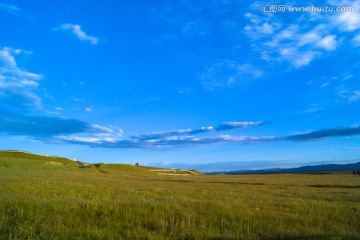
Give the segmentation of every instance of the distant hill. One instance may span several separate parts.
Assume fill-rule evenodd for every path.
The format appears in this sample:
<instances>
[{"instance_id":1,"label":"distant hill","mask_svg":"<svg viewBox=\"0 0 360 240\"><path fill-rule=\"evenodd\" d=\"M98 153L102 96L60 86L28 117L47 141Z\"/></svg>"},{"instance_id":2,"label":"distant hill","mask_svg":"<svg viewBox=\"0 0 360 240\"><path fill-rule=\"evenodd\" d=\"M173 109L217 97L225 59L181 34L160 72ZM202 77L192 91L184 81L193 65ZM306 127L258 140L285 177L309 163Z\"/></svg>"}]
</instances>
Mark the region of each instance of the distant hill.
<instances>
[{"instance_id":1,"label":"distant hill","mask_svg":"<svg viewBox=\"0 0 360 240\"><path fill-rule=\"evenodd\" d=\"M218 162L196 163L169 163L165 164L157 163L159 164L154 163L152 166L163 168L190 169L197 169L202 172L209 173L233 173L264 172L275 172L280 171L295 172L312 171L313 167L327 171L329 166L330 170L335 169L342 170L342 166L346 168L345 170L352 170L360 167L353 166L339 162L334 163L330 164L326 162L318 162L298 164L293 163L289 161L277 161L257 160L255 161L224 161ZM360 159L354 159L353 162L360 162ZM303 169L308 167L311 169ZM318 169L313 171L319 171Z\"/></svg>"},{"instance_id":2,"label":"distant hill","mask_svg":"<svg viewBox=\"0 0 360 240\"><path fill-rule=\"evenodd\" d=\"M218 173L227 174L251 174L272 173L293 173L314 172L319 172L340 171L348 171L356 169L360 169L360 162L356 162L358 163L340 164L327 164L319 165L305 166L294 168L278 168L254 170L240 170L228 171L212 172L215 174L220 174Z\"/></svg>"},{"instance_id":3,"label":"distant hill","mask_svg":"<svg viewBox=\"0 0 360 240\"><path fill-rule=\"evenodd\" d=\"M62 157L37 154L29 152L14 150L0 150L0 170L13 171L27 171L31 170L47 172L52 171L63 172L63 171L81 172L88 171L86 172L107 173L117 173L138 174L136 173L155 175L202 175L201 171L181 169L157 168L145 166L136 166L128 164L114 164L98 163L92 164L85 162L72 160Z\"/></svg>"},{"instance_id":4,"label":"distant hill","mask_svg":"<svg viewBox=\"0 0 360 240\"><path fill-rule=\"evenodd\" d=\"M71 160L63 157L55 156L50 156L46 154L40 155L42 154L37 154L29 152L17 150L0 150L0 158L9 158L9 159L13 158L17 159L21 159L26 160L24 159L37 160L45 160L47 161L52 158L55 159L62 161L67 161L74 162Z\"/></svg>"}]
</instances>

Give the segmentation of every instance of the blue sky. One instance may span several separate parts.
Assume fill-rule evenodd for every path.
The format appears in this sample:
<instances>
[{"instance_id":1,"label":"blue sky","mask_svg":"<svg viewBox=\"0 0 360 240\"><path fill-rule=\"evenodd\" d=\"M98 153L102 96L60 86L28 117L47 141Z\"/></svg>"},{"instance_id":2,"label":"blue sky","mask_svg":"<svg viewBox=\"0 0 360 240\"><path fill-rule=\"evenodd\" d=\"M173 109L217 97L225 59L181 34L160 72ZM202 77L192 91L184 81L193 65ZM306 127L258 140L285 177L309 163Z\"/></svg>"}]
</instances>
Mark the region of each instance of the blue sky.
<instances>
[{"instance_id":1,"label":"blue sky","mask_svg":"<svg viewBox=\"0 0 360 240\"><path fill-rule=\"evenodd\" d=\"M219 163L219 169L229 162L237 162L237 168L289 167L317 163L344 163L358 161L360 150L360 4L355 1L272 1L272 5L286 5L285 12L262 12L266 3L225 0L199 1L182 0L176 1L67 1L4 1L0 1L0 149L15 149L74 158L89 162L124 163L163 166ZM352 12L290 12L288 6L312 6L354 7Z\"/></svg>"}]
</instances>

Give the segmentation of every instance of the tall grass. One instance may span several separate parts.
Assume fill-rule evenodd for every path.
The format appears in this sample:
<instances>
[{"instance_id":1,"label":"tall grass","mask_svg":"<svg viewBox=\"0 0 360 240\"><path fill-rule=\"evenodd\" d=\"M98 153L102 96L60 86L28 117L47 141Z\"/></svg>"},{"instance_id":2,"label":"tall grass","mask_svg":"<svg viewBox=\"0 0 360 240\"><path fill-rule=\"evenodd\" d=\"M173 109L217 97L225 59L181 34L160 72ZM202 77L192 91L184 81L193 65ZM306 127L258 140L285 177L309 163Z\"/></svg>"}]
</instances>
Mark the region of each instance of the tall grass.
<instances>
[{"instance_id":1,"label":"tall grass","mask_svg":"<svg viewBox=\"0 0 360 240\"><path fill-rule=\"evenodd\" d=\"M0 151L0 239L360 239L360 177L344 173L324 175L308 174L240 175L186 175L172 176L160 175L145 168L126 165L109 165L103 164L99 167L78 168L76 163L68 160L26 155L9 155Z\"/></svg>"}]
</instances>

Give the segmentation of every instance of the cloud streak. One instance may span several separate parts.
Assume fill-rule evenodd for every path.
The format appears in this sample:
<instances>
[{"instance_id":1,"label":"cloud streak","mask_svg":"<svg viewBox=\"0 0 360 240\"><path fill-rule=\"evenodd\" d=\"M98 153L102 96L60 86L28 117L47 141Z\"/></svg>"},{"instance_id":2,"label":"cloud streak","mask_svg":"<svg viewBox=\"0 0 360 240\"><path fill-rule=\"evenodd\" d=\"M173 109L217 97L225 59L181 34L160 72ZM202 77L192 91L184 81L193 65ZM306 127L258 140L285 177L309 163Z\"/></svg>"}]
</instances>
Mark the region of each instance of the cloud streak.
<instances>
[{"instance_id":1,"label":"cloud streak","mask_svg":"<svg viewBox=\"0 0 360 240\"><path fill-rule=\"evenodd\" d=\"M15 15L19 16L22 11L19 7L15 6L16 5L8 4L0 3L0 9L4 10L14 15Z\"/></svg>"},{"instance_id":2,"label":"cloud streak","mask_svg":"<svg viewBox=\"0 0 360 240\"><path fill-rule=\"evenodd\" d=\"M26 116L17 114L13 112L8 111L4 109L0 109L0 126L1 132L11 135L16 135L29 136L37 138L50 137L61 134L68 134L82 132L87 131L91 128L88 124L74 119L63 119L51 117L41 116Z\"/></svg>"},{"instance_id":3,"label":"cloud streak","mask_svg":"<svg viewBox=\"0 0 360 240\"><path fill-rule=\"evenodd\" d=\"M194 147L198 146L225 143L256 144L261 144L276 141L296 141L294 142L308 141L333 137L347 136L360 134L360 127L351 127L328 129L313 131L307 133L285 136L234 136L230 135L204 136L198 137L194 135L211 131L218 131L229 130L240 127L230 123L230 128L223 129L219 128L212 128L213 130L202 128L193 130L189 129L164 132L143 134L131 136L125 139L112 139L102 141L96 138L90 138L82 139L78 137L64 136L60 137L61 140L68 143L86 145L91 147L106 148L129 148L152 149L164 149L180 147ZM242 122L234 122L238 124ZM260 124L251 126L259 126Z\"/></svg>"},{"instance_id":4,"label":"cloud streak","mask_svg":"<svg viewBox=\"0 0 360 240\"><path fill-rule=\"evenodd\" d=\"M189 146L206 145L220 143L239 143L250 144L261 143L267 141L276 140L276 137L270 136L253 137L249 136L239 136L219 135L221 136L209 137L196 137L192 136L178 137L168 138L147 142L151 144L150 147L154 146L156 148L174 146Z\"/></svg>"},{"instance_id":5,"label":"cloud streak","mask_svg":"<svg viewBox=\"0 0 360 240\"><path fill-rule=\"evenodd\" d=\"M117 141L99 141L90 139L86 139L86 141L80 141L76 138L63 138L67 143L82 144L92 147L111 148L131 148L154 149L164 149L178 147L192 147L201 145L205 145L221 143L234 143L253 144L262 143L267 141L271 141L278 140L278 137L270 136L262 136L258 137L254 136L239 136L219 135L221 136L207 137L183 136L167 137L159 139L150 139L146 140L140 139L132 139L130 138Z\"/></svg>"},{"instance_id":6,"label":"cloud streak","mask_svg":"<svg viewBox=\"0 0 360 240\"><path fill-rule=\"evenodd\" d=\"M360 126L356 127L348 127L342 128L326 129L317 131L313 131L308 133L294 135L286 137L286 139L290 140L299 141L306 141L320 139L330 137L348 136L360 134Z\"/></svg>"},{"instance_id":7,"label":"cloud streak","mask_svg":"<svg viewBox=\"0 0 360 240\"><path fill-rule=\"evenodd\" d=\"M123 132L121 129L114 127L111 128L85 122L75 119L66 119L58 117L39 116L23 115L0 108L0 133L6 134L12 136L22 136L50 143L63 143L72 141L75 143L87 143L108 142L112 142L120 140Z\"/></svg>"},{"instance_id":8,"label":"cloud streak","mask_svg":"<svg viewBox=\"0 0 360 240\"><path fill-rule=\"evenodd\" d=\"M99 38L94 36L89 35L85 32L83 31L81 26L77 24L76 24L64 23L66 24L62 24L59 29L64 31L68 31L70 32L78 38L79 40L83 41L88 42L94 45L98 44Z\"/></svg>"},{"instance_id":9,"label":"cloud streak","mask_svg":"<svg viewBox=\"0 0 360 240\"><path fill-rule=\"evenodd\" d=\"M261 121L258 121L254 122L227 122L223 123L216 127L210 126L206 127L202 127L198 129L193 129L175 130L164 132L156 132L141 134L134 135L130 137L130 139L139 140L144 140L161 139L167 137L171 137L185 135L194 135L203 133L221 131L234 129L239 128L244 128L258 126L266 124L268 122Z\"/></svg>"}]
</instances>

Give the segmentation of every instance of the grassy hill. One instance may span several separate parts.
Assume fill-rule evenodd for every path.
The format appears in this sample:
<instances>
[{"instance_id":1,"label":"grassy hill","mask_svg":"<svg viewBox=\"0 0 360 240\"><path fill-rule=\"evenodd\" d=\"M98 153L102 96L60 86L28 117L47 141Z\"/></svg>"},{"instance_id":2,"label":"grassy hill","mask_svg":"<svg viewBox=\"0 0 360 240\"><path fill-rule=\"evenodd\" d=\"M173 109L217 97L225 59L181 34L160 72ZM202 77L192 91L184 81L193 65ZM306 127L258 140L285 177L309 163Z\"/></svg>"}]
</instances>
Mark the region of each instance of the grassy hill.
<instances>
[{"instance_id":1,"label":"grassy hill","mask_svg":"<svg viewBox=\"0 0 360 240\"><path fill-rule=\"evenodd\" d=\"M77 162L62 158L45 156L13 151L0 151L0 239L360 239L360 177L346 173L326 174L220 175L196 175L188 172L115 164L102 164L97 166L81 167Z\"/></svg>"}]
</instances>

